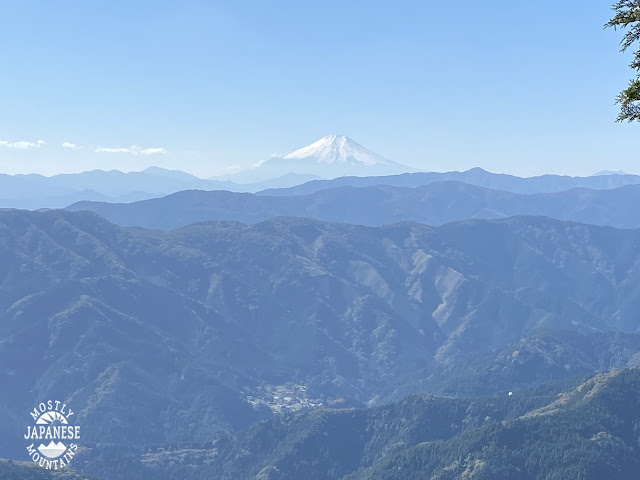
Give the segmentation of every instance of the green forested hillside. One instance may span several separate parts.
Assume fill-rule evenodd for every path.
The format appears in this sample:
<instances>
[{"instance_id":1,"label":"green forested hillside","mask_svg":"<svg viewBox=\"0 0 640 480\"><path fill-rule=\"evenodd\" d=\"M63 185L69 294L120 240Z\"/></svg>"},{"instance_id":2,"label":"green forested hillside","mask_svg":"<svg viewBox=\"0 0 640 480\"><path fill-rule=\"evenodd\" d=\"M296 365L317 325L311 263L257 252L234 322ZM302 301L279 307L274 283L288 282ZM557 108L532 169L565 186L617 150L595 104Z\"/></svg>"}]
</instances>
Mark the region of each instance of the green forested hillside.
<instances>
[{"instance_id":1,"label":"green forested hillside","mask_svg":"<svg viewBox=\"0 0 640 480\"><path fill-rule=\"evenodd\" d=\"M98 480L93 477L73 471L67 468L56 471L51 471L43 469L30 462L16 462L9 460L0 459L0 480L93 480Z\"/></svg>"},{"instance_id":2,"label":"green forested hillside","mask_svg":"<svg viewBox=\"0 0 640 480\"><path fill-rule=\"evenodd\" d=\"M415 479L462 480L474 479L489 480L588 480L635 480L640 465L640 370L633 369L602 374L573 386L569 383L549 385L509 396L466 398L411 396L401 401L369 410L328 410L280 417L265 421L235 436L220 435L209 446L169 447L124 452L106 451L104 458L118 459L121 469L119 474L108 478L170 479L267 480L411 480ZM80 464L98 474L105 461L98 453L83 457Z\"/></svg>"},{"instance_id":3,"label":"green forested hillside","mask_svg":"<svg viewBox=\"0 0 640 480\"><path fill-rule=\"evenodd\" d=\"M510 480L610 479L631 480L637 478L640 465L640 372L635 370L598 376L585 383L569 394L562 395L554 402L544 408L533 410L515 420L491 423L440 442L423 442L389 456L371 467L345 477L349 480L377 479L384 480L399 480L431 478L441 480L449 480L469 478L477 479Z\"/></svg>"}]
</instances>

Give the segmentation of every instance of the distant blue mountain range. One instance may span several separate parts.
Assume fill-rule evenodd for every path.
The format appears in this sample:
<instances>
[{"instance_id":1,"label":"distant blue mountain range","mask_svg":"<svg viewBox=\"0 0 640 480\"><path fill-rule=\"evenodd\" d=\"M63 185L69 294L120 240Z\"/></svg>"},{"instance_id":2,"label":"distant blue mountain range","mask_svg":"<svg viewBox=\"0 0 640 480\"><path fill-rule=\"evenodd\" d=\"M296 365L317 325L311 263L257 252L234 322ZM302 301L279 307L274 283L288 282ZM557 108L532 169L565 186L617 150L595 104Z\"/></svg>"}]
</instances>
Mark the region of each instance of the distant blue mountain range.
<instances>
[{"instance_id":1,"label":"distant blue mountain range","mask_svg":"<svg viewBox=\"0 0 640 480\"><path fill-rule=\"evenodd\" d=\"M80 201L109 202L127 203L160 197L185 190L224 191L257 193L263 196L285 196L309 194L337 187L363 187L381 185L413 188L444 181L455 181L490 189L522 194L551 193L578 187L594 189L611 189L629 185L640 184L640 176L627 174L605 174L588 177L575 177L552 175L524 178L509 175L493 173L477 168L462 172L451 172L441 173L429 172L407 173L398 175L357 177L353 176L341 177L330 180L323 180L312 174L289 173L273 179L256 183L236 183L227 180L203 179L181 171L151 167L139 172L102 171L98 170L72 174L62 174L49 177L35 174L23 175L0 175L0 208L17 208L34 210L41 208L62 208Z\"/></svg>"},{"instance_id":2,"label":"distant blue mountain range","mask_svg":"<svg viewBox=\"0 0 640 480\"><path fill-rule=\"evenodd\" d=\"M173 229L197 222L217 220L254 223L280 216L307 217L327 221L376 226L403 221L412 221L434 225L469 219L497 219L520 215L536 215L597 225L631 228L640 228L640 212L636 207L640 202L640 185L630 185L608 190L578 188L552 193L520 194L491 189L453 181L432 183L414 188L382 185L357 188L349 186L335 187L309 194L283 196L196 190L179 192L165 197L131 203L79 202L67 208L72 211L89 210L97 213L114 223L125 226L139 226L157 229Z\"/></svg>"},{"instance_id":3,"label":"distant blue mountain range","mask_svg":"<svg viewBox=\"0 0 640 480\"><path fill-rule=\"evenodd\" d=\"M202 179L181 171L150 167L143 171L124 173L116 170L108 171L97 170L73 174L62 174L49 177L35 174L23 175L8 175L0 174L0 208L19 208L32 210L42 208L62 208L72 203L84 200L114 202L129 202L167 195L178 191L192 189L253 192L269 188L289 187L317 178L315 175L290 174L271 180L253 184L242 184L210 179Z\"/></svg>"}]
</instances>

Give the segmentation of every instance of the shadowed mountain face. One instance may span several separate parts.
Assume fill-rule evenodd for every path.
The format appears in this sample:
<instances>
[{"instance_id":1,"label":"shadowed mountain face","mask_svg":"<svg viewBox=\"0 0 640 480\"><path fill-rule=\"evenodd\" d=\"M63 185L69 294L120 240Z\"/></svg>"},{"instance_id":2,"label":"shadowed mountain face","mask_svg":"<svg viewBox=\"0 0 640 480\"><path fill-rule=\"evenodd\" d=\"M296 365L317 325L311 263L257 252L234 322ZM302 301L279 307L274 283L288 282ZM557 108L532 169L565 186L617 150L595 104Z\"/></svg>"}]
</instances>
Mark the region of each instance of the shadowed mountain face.
<instances>
[{"instance_id":1,"label":"shadowed mountain face","mask_svg":"<svg viewBox=\"0 0 640 480\"><path fill-rule=\"evenodd\" d=\"M376 226L402 221L413 221L434 225L475 218L495 219L518 215L536 215L620 228L640 228L640 211L632 206L640 204L640 185L632 185L611 190L574 189L557 193L522 195L487 189L457 182L439 182L416 188L377 186L361 188L343 187L320 191L309 195L295 196L263 196L225 192L185 191L161 198L126 204L116 204L92 202L79 202L67 208L72 211L91 210L120 225L164 229L171 229L197 222L212 220L239 221L249 223L259 222L275 216L298 216L315 218L321 220Z\"/></svg>"},{"instance_id":2,"label":"shadowed mountain face","mask_svg":"<svg viewBox=\"0 0 640 480\"><path fill-rule=\"evenodd\" d=\"M411 223L371 228L284 217L251 226L234 223L200 224L169 232L118 227L89 212L0 212L0 385L1 451L23 455L20 438L27 413L41 399L59 398L74 406L88 442L124 443L131 437L140 445L205 441L218 429L240 429L280 408L271 392L285 384L310 400L301 404L349 405L380 401L413 390L446 390L447 372L471 372L476 357L503 373L492 378L500 389L514 378L529 378L530 382L634 362L637 342L597 333L603 330L634 332L639 328L640 233L536 218L518 218L502 221L472 221L435 228ZM592 336L592 340L573 340L574 355L557 349L554 338L526 340L537 328ZM503 349L516 342L518 354ZM541 376L521 374L541 368Z\"/></svg>"}]
</instances>

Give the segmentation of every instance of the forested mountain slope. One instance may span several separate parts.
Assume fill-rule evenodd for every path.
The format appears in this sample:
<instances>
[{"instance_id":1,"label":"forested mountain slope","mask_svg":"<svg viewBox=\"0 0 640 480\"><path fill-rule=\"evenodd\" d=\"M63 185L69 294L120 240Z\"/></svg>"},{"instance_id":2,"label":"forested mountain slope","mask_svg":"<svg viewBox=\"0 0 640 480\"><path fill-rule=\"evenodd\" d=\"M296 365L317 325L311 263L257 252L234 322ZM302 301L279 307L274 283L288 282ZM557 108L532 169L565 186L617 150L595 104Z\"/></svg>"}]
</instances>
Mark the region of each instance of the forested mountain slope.
<instances>
[{"instance_id":1,"label":"forested mountain slope","mask_svg":"<svg viewBox=\"0 0 640 480\"><path fill-rule=\"evenodd\" d=\"M261 423L235 436L218 435L209 446L164 448L123 452L122 471L141 480L170 478L236 480L258 479L263 480L407 480L430 478L443 480L490 479L494 480L593 479L634 480L640 467L640 448L638 426L640 422L640 373L637 369L607 372L572 386L568 383L551 385L510 395L472 398L411 396L399 402L367 410L327 410L275 418ZM91 470L101 470L100 457L85 456L81 461L83 466Z\"/></svg>"},{"instance_id":2,"label":"forested mountain slope","mask_svg":"<svg viewBox=\"0 0 640 480\"><path fill-rule=\"evenodd\" d=\"M637 364L640 255L640 231L596 227L541 218L516 218L499 221L472 221L438 227L406 223L377 228L327 223L307 219L279 218L258 224L218 223L198 224L170 232L118 227L91 213L10 211L0 213L0 383L7 388L0 389L0 450L4 456L25 455L20 438L29 409L44 398L60 398L75 406L86 442L147 445L205 442L218 430L238 431L277 411L377 404L413 392L486 394L527 387L550 379Z\"/></svg>"}]
</instances>

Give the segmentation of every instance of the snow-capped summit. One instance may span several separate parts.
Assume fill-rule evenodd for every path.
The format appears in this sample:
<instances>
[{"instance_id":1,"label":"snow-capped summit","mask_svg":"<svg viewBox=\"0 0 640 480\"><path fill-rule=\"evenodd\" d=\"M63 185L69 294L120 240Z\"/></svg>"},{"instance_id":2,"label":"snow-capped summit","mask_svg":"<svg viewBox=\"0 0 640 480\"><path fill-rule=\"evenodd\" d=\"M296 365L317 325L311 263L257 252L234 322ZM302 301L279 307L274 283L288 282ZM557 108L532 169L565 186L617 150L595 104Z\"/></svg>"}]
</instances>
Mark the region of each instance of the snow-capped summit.
<instances>
[{"instance_id":1,"label":"snow-capped summit","mask_svg":"<svg viewBox=\"0 0 640 480\"><path fill-rule=\"evenodd\" d=\"M313 158L317 163L336 164L351 164L374 165L380 164L385 165L393 165L394 163L368 150L348 137L341 135L328 135L309 145L284 156L285 159L304 159Z\"/></svg>"},{"instance_id":2,"label":"snow-capped summit","mask_svg":"<svg viewBox=\"0 0 640 480\"><path fill-rule=\"evenodd\" d=\"M253 182L282 176L291 173L317 176L322 178L329 179L347 175L354 176L370 176L389 175L415 171L415 169L393 162L369 150L344 135L328 135L313 143L283 156L274 156L257 164L252 168L236 174L231 179L240 183Z\"/></svg>"}]
</instances>

